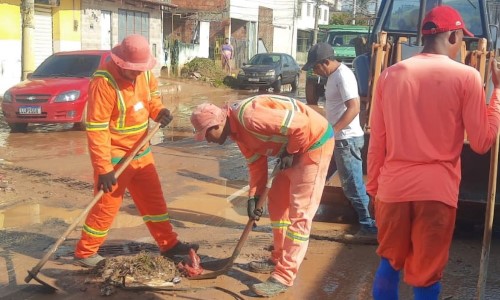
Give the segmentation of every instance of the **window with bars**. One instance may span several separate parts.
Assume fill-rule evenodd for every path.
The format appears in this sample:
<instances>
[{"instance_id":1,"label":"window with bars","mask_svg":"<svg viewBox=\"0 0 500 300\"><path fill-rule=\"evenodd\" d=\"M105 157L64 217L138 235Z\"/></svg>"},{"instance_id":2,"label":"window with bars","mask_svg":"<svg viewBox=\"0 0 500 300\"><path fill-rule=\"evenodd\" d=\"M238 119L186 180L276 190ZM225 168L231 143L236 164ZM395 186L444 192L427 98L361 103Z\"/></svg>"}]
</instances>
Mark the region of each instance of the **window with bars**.
<instances>
[{"instance_id":1,"label":"window with bars","mask_svg":"<svg viewBox=\"0 0 500 300\"><path fill-rule=\"evenodd\" d=\"M140 34L144 36L149 41L149 14L144 12L119 9L118 12L118 37L120 42L127 36L131 34Z\"/></svg>"}]
</instances>

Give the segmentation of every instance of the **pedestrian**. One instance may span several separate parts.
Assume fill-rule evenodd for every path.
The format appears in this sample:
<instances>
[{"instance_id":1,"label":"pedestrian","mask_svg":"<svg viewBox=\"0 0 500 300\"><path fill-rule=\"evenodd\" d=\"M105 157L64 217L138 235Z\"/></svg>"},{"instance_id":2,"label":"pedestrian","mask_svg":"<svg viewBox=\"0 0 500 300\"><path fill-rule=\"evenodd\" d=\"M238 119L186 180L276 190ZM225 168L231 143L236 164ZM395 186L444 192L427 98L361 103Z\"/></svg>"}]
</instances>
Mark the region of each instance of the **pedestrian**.
<instances>
[{"instance_id":1,"label":"pedestrian","mask_svg":"<svg viewBox=\"0 0 500 300\"><path fill-rule=\"evenodd\" d=\"M222 67L224 71L231 75L232 74L231 63L232 58L233 60L234 54L234 49L230 42L229 38L225 38L224 44L222 45L221 50L221 55Z\"/></svg>"},{"instance_id":2,"label":"pedestrian","mask_svg":"<svg viewBox=\"0 0 500 300\"><path fill-rule=\"evenodd\" d=\"M483 81L478 71L472 67L454 61L461 48L464 35L473 36L467 29L460 14L452 7L443 5L434 8L428 12L423 21L422 31L424 46L420 54L397 63L383 71L377 84L372 106L371 133L368 154L368 172L367 191L374 202L379 244L376 252L381 258L373 283L373 295L375 299L398 299L399 272L403 269L404 281L413 288L415 300L431 300L438 299L441 289L440 281L448 259L455 220L461 174L460 157L466 131L470 147L479 154L487 152L496 138L500 122L500 71L493 57L491 66L494 91L488 106L486 102Z\"/></svg>"},{"instance_id":3,"label":"pedestrian","mask_svg":"<svg viewBox=\"0 0 500 300\"><path fill-rule=\"evenodd\" d=\"M258 219L258 212L253 209L259 197L265 189L268 173L268 157L280 156L280 171L275 177L268 195L268 208L273 235L273 248L270 260L250 262L249 267L251 271L262 273L273 273L265 282L252 285L250 289L258 295L269 297L284 292L294 283L299 267L303 260L307 250L313 217L318 209L325 182L326 174L333 150L333 131L326 119L306 105L292 98L273 95L258 95L222 108L206 103L200 105L192 112L191 121L196 131L196 139L223 145L228 137L235 141L247 161L249 172L249 197L247 210L249 218Z\"/></svg>"},{"instance_id":4,"label":"pedestrian","mask_svg":"<svg viewBox=\"0 0 500 300\"><path fill-rule=\"evenodd\" d=\"M361 126L359 118L360 108L360 102L357 82L354 74L351 69L344 64L336 60L333 48L327 43L318 43L309 50L307 63L303 66L303 70L313 69L316 74L327 78L325 89L325 108L327 120L332 124L335 134L334 160L337 167L340 180L345 196L349 199L357 213L360 226L360 230L354 235L347 234L344 238L352 240L376 240L377 228L368 208L369 200L363 178L363 172L361 152L364 145L364 131Z\"/></svg>"},{"instance_id":5,"label":"pedestrian","mask_svg":"<svg viewBox=\"0 0 500 300\"><path fill-rule=\"evenodd\" d=\"M198 249L197 245L180 242L170 223L167 208L149 144L145 145L119 177L115 178L115 171L140 140L146 136L150 117L165 127L172 119L170 111L162 105L156 78L150 72L156 63L146 39L140 35L133 34L125 37L121 44L114 47L111 52L111 58L101 69L96 71L90 83L88 107L86 121L88 146L95 179L94 193L104 190L104 195L91 209L84 223L81 237L76 247L74 260L76 264L92 268L105 259L97 253L100 246L105 240L111 225L121 205L124 193L127 188L149 231L156 241L162 255L169 257L180 254L188 254L190 248Z\"/></svg>"}]
</instances>

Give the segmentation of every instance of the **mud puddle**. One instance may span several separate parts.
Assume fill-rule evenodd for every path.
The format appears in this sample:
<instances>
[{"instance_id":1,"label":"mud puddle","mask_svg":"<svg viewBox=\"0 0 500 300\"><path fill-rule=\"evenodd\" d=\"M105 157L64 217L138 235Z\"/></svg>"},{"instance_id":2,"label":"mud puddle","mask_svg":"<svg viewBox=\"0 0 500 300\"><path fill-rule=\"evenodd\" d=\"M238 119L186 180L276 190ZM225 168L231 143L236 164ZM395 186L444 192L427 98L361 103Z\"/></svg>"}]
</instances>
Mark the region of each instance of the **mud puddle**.
<instances>
[{"instance_id":1,"label":"mud puddle","mask_svg":"<svg viewBox=\"0 0 500 300\"><path fill-rule=\"evenodd\" d=\"M41 224L51 220L57 220L69 225L80 215L81 211L80 209L74 210L34 203L12 207L5 210L0 210L0 229L17 228L27 227L28 225ZM121 213L114 219L113 228L123 228L139 226L143 224L143 220L140 216Z\"/></svg>"}]
</instances>

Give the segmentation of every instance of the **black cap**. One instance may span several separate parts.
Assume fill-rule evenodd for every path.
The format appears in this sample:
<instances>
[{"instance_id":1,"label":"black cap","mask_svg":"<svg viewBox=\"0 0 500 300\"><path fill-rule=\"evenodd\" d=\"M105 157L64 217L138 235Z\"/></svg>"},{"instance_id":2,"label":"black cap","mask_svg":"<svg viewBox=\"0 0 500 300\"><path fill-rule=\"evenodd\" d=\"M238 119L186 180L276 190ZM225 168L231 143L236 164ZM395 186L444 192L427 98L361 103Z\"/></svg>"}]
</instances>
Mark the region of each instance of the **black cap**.
<instances>
[{"instance_id":1,"label":"black cap","mask_svg":"<svg viewBox=\"0 0 500 300\"><path fill-rule=\"evenodd\" d=\"M318 43L311 47L311 48L308 52L308 56L306 64L302 67L302 70L306 71L310 69L315 66L315 65L321 61L334 56L334 51L331 45L327 43L321 42L322 43Z\"/></svg>"}]
</instances>

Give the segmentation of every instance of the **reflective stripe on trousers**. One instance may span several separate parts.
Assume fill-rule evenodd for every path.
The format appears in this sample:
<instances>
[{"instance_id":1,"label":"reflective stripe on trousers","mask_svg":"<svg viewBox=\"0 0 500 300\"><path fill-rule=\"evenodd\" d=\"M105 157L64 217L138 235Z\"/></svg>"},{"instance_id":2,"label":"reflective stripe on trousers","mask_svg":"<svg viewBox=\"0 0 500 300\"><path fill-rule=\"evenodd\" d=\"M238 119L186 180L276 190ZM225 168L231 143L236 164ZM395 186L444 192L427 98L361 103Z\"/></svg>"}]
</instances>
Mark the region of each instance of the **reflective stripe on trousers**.
<instances>
[{"instance_id":1,"label":"reflective stripe on trousers","mask_svg":"<svg viewBox=\"0 0 500 300\"><path fill-rule=\"evenodd\" d=\"M289 286L293 285L294 280L308 248L309 236L311 230L312 220L319 206L325 183L328 168L333 152L334 140L330 139L323 146L308 152L295 156L293 167L281 172L276 175L269 193L269 213L273 230L274 248L271 259L277 264L272 276L284 284Z\"/></svg>"},{"instance_id":2,"label":"reflective stripe on trousers","mask_svg":"<svg viewBox=\"0 0 500 300\"><path fill-rule=\"evenodd\" d=\"M101 245L105 240L109 229L114 219L120 208L125 190L127 189L132 197L137 208L148 228L152 236L156 241L161 251L165 251L169 249L177 243L177 234L173 231L167 209L158 175L155 167L152 154L151 153L143 157L133 160L123 173L119 177L111 193L106 193L91 209L86 219L81 238L76 247L75 256L81 258L88 257L96 253Z\"/></svg>"}]
</instances>

